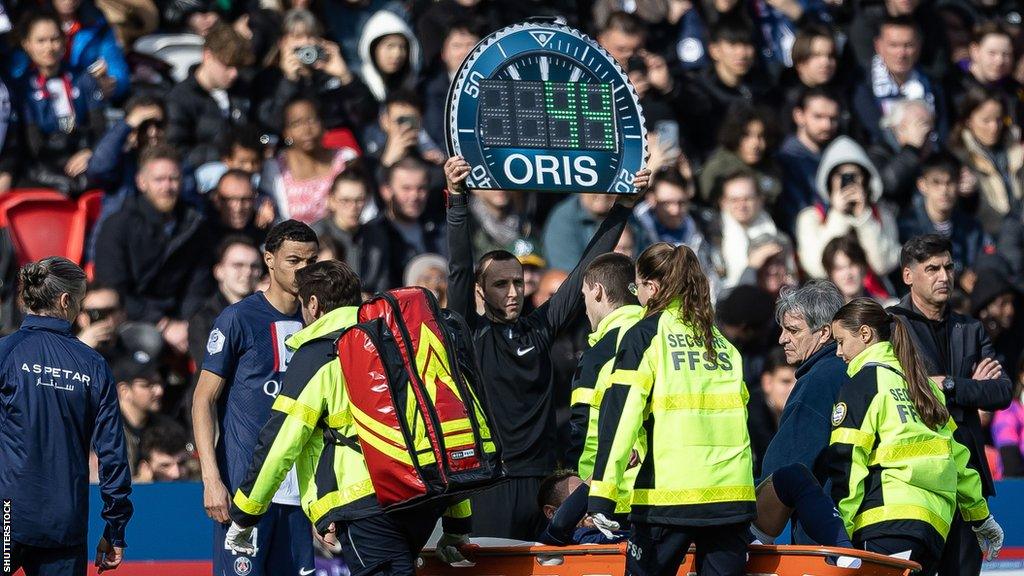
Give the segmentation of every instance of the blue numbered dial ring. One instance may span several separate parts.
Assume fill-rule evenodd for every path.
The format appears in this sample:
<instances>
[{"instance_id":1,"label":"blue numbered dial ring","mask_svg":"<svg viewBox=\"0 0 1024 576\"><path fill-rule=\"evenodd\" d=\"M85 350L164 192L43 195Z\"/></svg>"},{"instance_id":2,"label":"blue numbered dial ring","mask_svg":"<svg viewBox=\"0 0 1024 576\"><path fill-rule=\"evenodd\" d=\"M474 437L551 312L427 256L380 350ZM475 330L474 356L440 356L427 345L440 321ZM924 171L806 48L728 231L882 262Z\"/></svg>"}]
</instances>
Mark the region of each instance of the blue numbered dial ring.
<instances>
[{"instance_id":1,"label":"blue numbered dial ring","mask_svg":"<svg viewBox=\"0 0 1024 576\"><path fill-rule=\"evenodd\" d=\"M447 140L449 154L464 156L472 168L467 183L468 188L567 192L594 192L633 193L633 174L644 166L646 154L646 132L637 94L619 64L595 42L577 30L554 21L538 21L509 26L483 39L462 64L448 93Z\"/></svg>"}]
</instances>

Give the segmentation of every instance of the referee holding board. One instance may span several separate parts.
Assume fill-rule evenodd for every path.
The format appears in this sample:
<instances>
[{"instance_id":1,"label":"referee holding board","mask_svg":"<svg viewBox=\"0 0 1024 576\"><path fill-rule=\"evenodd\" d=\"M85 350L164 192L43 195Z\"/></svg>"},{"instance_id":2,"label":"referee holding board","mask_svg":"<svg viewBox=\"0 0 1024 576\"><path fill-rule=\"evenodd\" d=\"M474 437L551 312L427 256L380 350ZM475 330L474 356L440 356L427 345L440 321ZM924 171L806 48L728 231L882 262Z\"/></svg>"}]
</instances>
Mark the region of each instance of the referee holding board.
<instances>
[{"instance_id":1,"label":"referee holding board","mask_svg":"<svg viewBox=\"0 0 1024 576\"><path fill-rule=\"evenodd\" d=\"M29 312L18 331L0 340L0 494L4 534L0 573L9 574L22 568L27 576L84 576L87 572L87 546L89 462L90 446L97 452L105 528L97 546L95 564L101 572L119 567L123 557L125 528L132 514L130 475L115 382L103 357L72 335L71 321L78 315L86 289L86 275L77 265L62 257L50 257L25 265L19 273L19 296Z\"/></svg>"}]
</instances>

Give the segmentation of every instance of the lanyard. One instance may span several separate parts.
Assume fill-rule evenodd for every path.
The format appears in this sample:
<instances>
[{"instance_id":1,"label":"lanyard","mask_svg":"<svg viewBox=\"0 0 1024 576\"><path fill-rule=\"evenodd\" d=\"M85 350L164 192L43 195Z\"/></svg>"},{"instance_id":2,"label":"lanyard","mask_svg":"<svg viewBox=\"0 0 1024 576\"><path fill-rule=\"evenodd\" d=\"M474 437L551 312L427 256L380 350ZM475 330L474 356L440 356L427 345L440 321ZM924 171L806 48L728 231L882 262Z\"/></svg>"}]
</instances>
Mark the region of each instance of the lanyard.
<instances>
[{"instance_id":1,"label":"lanyard","mask_svg":"<svg viewBox=\"0 0 1024 576\"><path fill-rule=\"evenodd\" d=\"M66 133L71 133L75 126L75 113L73 91L70 74L65 72L60 75L60 85L63 89L63 94L53 98L49 88L50 81L41 73L37 73L36 80L42 99L49 101L57 118L60 129Z\"/></svg>"}]
</instances>

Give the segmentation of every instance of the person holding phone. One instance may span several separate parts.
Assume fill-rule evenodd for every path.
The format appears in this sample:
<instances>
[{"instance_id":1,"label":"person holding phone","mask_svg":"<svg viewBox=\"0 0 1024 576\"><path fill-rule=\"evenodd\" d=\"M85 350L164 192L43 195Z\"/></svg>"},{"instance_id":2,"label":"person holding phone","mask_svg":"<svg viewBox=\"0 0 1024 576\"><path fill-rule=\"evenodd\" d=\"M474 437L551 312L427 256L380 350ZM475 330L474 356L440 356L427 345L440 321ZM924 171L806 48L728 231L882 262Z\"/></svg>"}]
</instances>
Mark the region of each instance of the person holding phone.
<instances>
[{"instance_id":1,"label":"person holding phone","mask_svg":"<svg viewBox=\"0 0 1024 576\"><path fill-rule=\"evenodd\" d=\"M802 210L796 217L796 235L800 262L805 271L813 278L826 278L822 260L824 249L830 240L849 234L854 235L865 251L868 263L874 273L881 275L889 274L898 265L899 247L898 228L894 212L887 204L879 203L882 193L882 183L878 172L862 147L849 137L840 136L824 151L816 176L818 198L815 204Z\"/></svg>"}]
</instances>

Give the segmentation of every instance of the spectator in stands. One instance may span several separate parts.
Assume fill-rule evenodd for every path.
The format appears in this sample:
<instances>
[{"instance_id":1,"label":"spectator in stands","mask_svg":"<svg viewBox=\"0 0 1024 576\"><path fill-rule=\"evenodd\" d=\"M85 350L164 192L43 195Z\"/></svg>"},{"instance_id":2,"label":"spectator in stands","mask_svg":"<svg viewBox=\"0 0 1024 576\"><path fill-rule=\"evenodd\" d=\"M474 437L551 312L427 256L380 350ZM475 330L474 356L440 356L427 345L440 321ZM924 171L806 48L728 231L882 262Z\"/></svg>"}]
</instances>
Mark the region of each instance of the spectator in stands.
<instances>
[{"instance_id":1,"label":"spectator in stands","mask_svg":"<svg viewBox=\"0 0 1024 576\"><path fill-rule=\"evenodd\" d=\"M327 216L327 199L333 180L357 154L351 147L331 150L322 145L323 127L315 101L300 97L284 106L284 149L273 159L267 163L265 170L266 184L270 189L277 204L279 218L311 223Z\"/></svg>"},{"instance_id":2,"label":"spectator in stands","mask_svg":"<svg viewBox=\"0 0 1024 576\"><path fill-rule=\"evenodd\" d=\"M526 211L521 209L524 198L521 192L488 189L475 191L469 198L469 208L474 229L473 238L474 251L481 254L500 249L513 250L516 242L530 238L533 228L532 219Z\"/></svg>"},{"instance_id":3,"label":"spectator in stands","mask_svg":"<svg viewBox=\"0 0 1024 576\"><path fill-rule=\"evenodd\" d=\"M634 15L624 12L612 12L595 38L598 42L617 62L623 70L630 71L629 59L641 51L646 39L646 32L642 22Z\"/></svg>"},{"instance_id":4,"label":"spectator in stands","mask_svg":"<svg viewBox=\"0 0 1024 576\"><path fill-rule=\"evenodd\" d=\"M523 268L524 288L524 313L528 313L533 310L533 306L532 302L534 294L539 290L541 281L547 269L547 262L537 253L531 249L528 253L516 256Z\"/></svg>"},{"instance_id":5,"label":"spectator in stands","mask_svg":"<svg viewBox=\"0 0 1024 576\"><path fill-rule=\"evenodd\" d=\"M1021 361L1018 365L1016 372L1016 383L1014 387L1013 400L1008 408L994 413L991 428L994 445L998 449L1002 466L1003 478L1019 478L1024 477L1024 356Z\"/></svg>"},{"instance_id":6,"label":"spectator in stands","mask_svg":"<svg viewBox=\"0 0 1024 576\"><path fill-rule=\"evenodd\" d=\"M250 100L248 88L238 81L240 68L248 65L252 58L249 41L229 26L221 24L214 27L205 38L201 63L191 71L188 78L174 87L167 96L168 142L187 154L184 161L193 168L218 159L216 141L230 126L245 123L250 113Z\"/></svg>"},{"instance_id":7,"label":"spectator in stands","mask_svg":"<svg viewBox=\"0 0 1024 576\"><path fill-rule=\"evenodd\" d=\"M363 164L353 163L335 178L327 201L330 214L311 225L321 242L321 246L336 246L339 253L333 254L334 258L346 262L361 280L363 292L373 293L391 288L388 236L381 227L361 223L361 216L369 199L368 180Z\"/></svg>"},{"instance_id":8,"label":"spectator in stands","mask_svg":"<svg viewBox=\"0 0 1024 576\"><path fill-rule=\"evenodd\" d=\"M196 168L195 174L197 190L201 194L206 194L213 190L225 172L232 169L244 171L252 176L253 184L259 192L263 183L261 174L264 163L266 147L263 141L265 137L256 126L251 124L233 125L218 138L218 149L219 159Z\"/></svg>"},{"instance_id":9,"label":"spectator in stands","mask_svg":"<svg viewBox=\"0 0 1024 576\"><path fill-rule=\"evenodd\" d=\"M793 65L782 72L779 82L783 104L779 114L780 125L785 133L792 133L794 126L793 110L805 99L805 93L814 89L838 92L836 76L837 68L837 46L832 32L827 26L817 23L809 22L798 30L794 39L791 52Z\"/></svg>"},{"instance_id":10,"label":"spectator in stands","mask_svg":"<svg viewBox=\"0 0 1024 576\"><path fill-rule=\"evenodd\" d=\"M426 288L432 292L442 308L447 306L448 267L446 258L438 254L428 253L413 257L404 270L402 286L420 286Z\"/></svg>"},{"instance_id":11,"label":"spectator in stands","mask_svg":"<svg viewBox=\"0 0 1024 576\"><path fill-rule=\"evenodd\" d=\"M138 449L139 460L132 482L139 483L170 482L189 480L189 469L188 434L181 425L173 421L166 421L146 429L143 434Z\"/></svg>"},{"instance_id":12,"label":"spectator in stands","mask_svg":"<svg viewBox=\"0 0 1024 576\"><path fill-rule=\"evenodd\" d=\"M716 325L722 333L742 354L744 380L752 385L759 381L763 372L766 357L773 346L775 327L771 313L774 296L756 286L750 285L741 285L724 293L722 298L716 303L715 318Z\"/></svg>"},{"instance_id":13,"label":"spectator in stands","mask_svg":"<svg viewBox=\"0 0 1024 576\"><path fill-rule=\"evenodd\" d=\"M506 12L509 5L505 4L475 0L439 0L432 3L424 10L416 22L416 32L421 44L424 68L435 66L439 60L447 66L447 57L448 41L453 31L468 25L477 30L474 34L479 38L480 34L493 32L510 21ZM544 9L541 5L534 3L529 5L529 9L539 11ZM466 54L475 45L475 41L466 48ZM461 64L461 58L455 65Z\"/></svg>"},{"instance_id":14,"label":"spectator in stands","mask_svg":"<svg viewBox=\"0 0 1024 576\"><path fill-rule=\"evenodd\" d=\"M1001 23L997 21L982 22L974 32L969 48L970 58L958 71L953 99L958 108L967 92L978 89L990 90L1001 95L1008 108L1007 113L1012 120L1019 124L1024 118L1024 113L1022 87L1019 81L1012 76L1014 65L1014 35Z\"/></svg>"},{"instance_id":15,"label":"spectator in stands","mask_svg":"<svg viewBox=\"0 0 1024 576\"><path fill-rule=\"evenodd\" d=\"M776 299L783 288L798 285L798 272L795 253L792 243L786 235L780 232L773 234L762 234L751 239L748 248L748 260L747 267L740 277L738 284L756 285Z\"/></svg>"},{"instance_id":16,"label":"spectator in stands","mask_svg":"<svg viewBox=\"0 0 1024 576\"><path fill-rule=\"evenodd\" d=\"M401 283L403 272L410 261L416 256L427 253L448 254L444 220L435 219L426 212L428 196L428 170L426 164L412 156L408 156L394 164L387 170L379 192L384 205L384 213L368 225L383 230L387 238L390 287L396 287Z\"/></svg>"},{"instance_id":17,"label":"spectator in stands","mask_svg":"<svg viewBox=\"0 0 1024 576\"><path fill-rule=\"evenodd\" d=\"M862 147L848 137L840 136L825 150L816 178L819 198L815 205L804 209L798 215L796 225L796 237L801 265L807 274L814 278L825 278L825 271L822 265L822 256L825 246L831 239L853 232L864 249L873 272L884 275L894 270L898 263L898 229L894 213L888 206L878 203L882 193L881 181L877 171Z\"/></svg>"},{"instance_id":18,"label":"spectator in stands","mask_svg":"<svg viewBox=\"0 0 1024 576\"><path fill-rule=\"evenodd\" d=\"M550 214L544 227L542 244L546 261L551 268L568 271L574 268L584 252L590 237L615 204L618 195L612 194L578 194L569 196L558 204Z\"/></svg>"},{"instance_id":19,"label":"spectator in stands","mask_svg":"<svg viewBox=\"0 0 1024 576\"><path fill-rule=\"evenodd\" d=\"M933 80L917 67L921 53L921 42L920 29L916 21L906 16L886 17L881 24L874 45L875 54L870 60L870 66L866 68L865 80L857 83L853 95L852 106L857 119L872 144L882 142L884 137L880 122L895 102L904 99L922 99L935 110L936 129L940 138L944 138L947 132L943 94L937 80Z\"/></svg>"},{"instance_id":20,"label":"spectator in stands","mask_svg":"<svg viewBox=\"0 0 1024 576\"><path fill-rule=\"evenodd\" d=\"M481 31L475 20L462 18L454 21L446 27L440 48L440 65L434 66L434 72L425 79L421 88L424 95L423 118L423 126L432 141L439 144L445 142L446 136L445 125L448 112L446 103L448 90L455 78L456 72L470 52L481 38ZM421 32L420 37L423 41L425 62L429 62L432 57L427 48L428 42L434 44L433 39L438 35L437 30L431 29L425 37Z\"/></svg>"},{"instance_id":21,"label":"spectator in stands","mask_svg":"<svg viewBox=\"0 0 1024 576\"><path fill-rule=\"evenodd\" d=\"M263 261L258 247L250 237L235 235L224 238L216 249L215 263L212 269L212 275L217 284L217 291L206 300L196 312L189 317L188 328L189 351L192 359L202 359L205 354L210 332L216 319L225 308L254 293L263 271Z\"/></svg>"},{"instance_id":22,"label":"spectator in stands","mask_svg":"<svg viewBox=\"0 0 1024 576\"><path fill-rule=\"evenodd\" d=\"M143 151L136 180L139 196L127 199L122 209L108 219L97 241L95 278L119 291L128 319L156 324L166 340L177 352L187 352L187 319L201 304L210 291L208 256L210 245L201 216L196 210L179 202L180 184L180 170L176 153L167 147L159 146Z\"/></svg>"},{"instance_id":23,"label":"spectator in stands","mask_svg":"<svg viewBox=\"0 0 1024 576\"><path fill-rule=\"evenodd\" d=\"M4 75L0 75L0 195L10 190L14 180L14 175L19 166L17 151L20 147L18 135L19 128L16 124L17 117L14 104L12 102L11 92L4 80Z\"/></svg>"},{"instance_id":24,"label":"spectator in stands","mask_svg":"<svg viewBox=\"0 0 1024 576\"><path fill-rule=\"evenodd\" d=\"M987 234L996 235L1006 216L1020 214L1024 197L1024 149L1019 135L1005 124L1006 109L1002 99L994 93L981 90L972 90L966 94L961 105L959 119L950 138L950 148L978 179L978 203L977 216Z\"/></svg>"},{"instance_id":25,"label":"spectator in stands","mask_svg":"<svg viewBox=\"0 0 1024 576\"><path fill-rule=\"evenodd\" d=\"M919 99L905 99L894 101L881 121L883 140L869 147L869 156L878 169L881 177L884 198L904 207L913 197L915 181L919 173L920 163L934 150L936 141L934 112L926 101Z\"/></svg>"},{"instance_id":26,"label":"spectator in stands","mask_svg":"<svg viewBox=\"0 0 1024 576\"><path fill-rule=\"evenodd\" d=\"M900 240L902 244L916 236L927 234L936 234L948 238L952 244L952 258L958 274L972 267L990 241L975 218L958 207L957 187L960 173L960 163L950 153L942 152L925 159L920 165L916 186L918 193L914 195L910 206L904 208L899 222ZM1007 260L1012 249L1007 245ZM1008 223L1004 228L1013 227Z\"/></svg>"},{"instance_id":27,"label":"spectator in stands","mask_svg":"<svg viewBox=\"0 0 1024 576\"><path fill-rule=\"evenodd\" d=\"M749 402L748 430L750 435L751 447L754 457L754 478L761 477L761 465L766 451L777 431L785 406L797 380L795 368L787 362L785 353L781 347L775 346L766 356L759 387L752 386Z\"/></svg>"},{"instance_id":28,"label":"spectator in stands","mask_svg":"<svg viewBox=\"0 0 1024 576\"><path fill-rule=\"evenodd\" d=\"M831 239L825 246L822 257L822 263L827 279L839 289L845 304L858 297L870 297L884 305L889 304L892 296L886 282L873 273L867 261L867 257L856 236L851 233Z\"/></svg>"},{"instance_id":29,"label":"spectator in stands","mask_svg":"<svg viewBox=\"0 0 1024 576\"><path fill-rule=\"evenodd\" d=\"M886 0L879 4L858 6L855 16L849 27L849 44L855 64L864 71L870 70L875 64L876 46L875 42L886 22L897 18L912 23L921 30L918 42L921 47L920 52L923 56L922 67L927 75L938 82L945 77L950 61L945 21L934 8L936 4L920 0Z\"/></svg>"},{"instance_id":30,"label":"spectator in stands","mask_svg":"<svg viewBox=\"0 0 1024 576\"><path fill-rule=\"evenodd\" d=\"M125 118L117 121L109 128L96 145L94 151L87 164L86 175L91 186L100 186L105 192L102 219L118 210L127 196L134 191L134 181L138 168L138 154L141 149L164 142L167 122L163 99L143 93L129 98L124 108Z\"/></svg>"},{"instance_id":31,"label":"spectator in stands","mask_svg":"<svg viewBox=\"0 0 1024 576\"><path fill-rule=\"evenodd\" d=\"M211 31L221 23L221 16L217 13L214 0L160 0L162 25L170 31L193 34L206 38Z\"/></svg>"},{"instance_id":32,"label":"spectator in stands","mask_svg":"<svg viewBox=\"0 0 1024 576\"><path fill-rule=\"evenodd\" d=\"M721 186L721 194L719 198L721 239L719 244L724 262L725 273L724 287L729 288L737 284L750 262L750 254L749 250L751 241L762 236L775 236L778 231L773 221L764 208L764 199L757 185L756 176L752 173L745 171L738 171L724 177Z\"/></svg>"},{"instance_id":33,"label":"spectator in stands","mask_svg":"<svg viewBox=\"0 0 1024 576\"><path fill-rule=\"evenodd\" d=\"M704 143L709 134L715 134L718 123L725 118L730 107L736 103L772 105L775 94L771 85L755 68L756 53L749 24L743 19L731 16L723 18L711 29L709 53L713 64L695 76L696 87L701 91L701 102L693 104L701 108L702 130L706 134Z\"/></svg>"},{"instance_id":34,"label":"spectator in stands","mask_svg":"<svg viewBox=\"0 0 1024 576\"><path fill-rule=\"evenodd\" d=\"M94 146L99 140L105 128L104 112L107 105L99 82L89 73L74 73L65 64L66 45L59 18L53 12L29 11L21 20L18 31L21 47L27 56L27 64L15 78L20 104L17 116L24 136L20 153L24 167L23 184L54 188L66 194L79 194L87 188L85 173Z\"/></svg>"},{"instance_id":35,"label":"spectator in stands","mask_svg":"<svg viewBox=\"0 0 1024 576\"><path fill-rule=\"evenodd\" d=\"M732 106L723 120L718 135L720 147L706 161L700 176L700 191L705 202L720 197L722 179L740 170L748 170L754 174L760 195L770 205L774 205L782 190L782 182L772 154L775 148L774 124L766 111L744 104Z\"/></svg>"},{"instance_id":36,"label":"spectator in stands","mask_svg":"<svg viewBox=\"0 0 1024 576\"><path fill-rule=\"evenodd\" d=\"M262 126L273 133L282 134L284 129L283 120L285 106L294 99L301 97L316 102L324 126L328 129L346 127L354 131L375 117L377 109L376 102L366 86L343 59L338 45L323 38L321 26L312 12L304 8L294 8L284 15L281 37L277 42L274 64L260 72L254 80L254 103L256 116ZM299 56L315 58L314 62L303 62Z\"/></svg>"},{"instance_id":37,"label":"spectator in stands","mask_svg":"<svg viewBox=\"0 0 1024 576\"><path fill-rule=\"evenodd\" d=\"M67 69L74 74L89 74L95 77L107 100L121 100L128 95L130 80L130 70L112 29L101 12L96 7L91 0L51 0L51 5L61 20L67 47L65 62Z\"/></svg>"},{"instance_id":38,"label":"spectator in stands","mask_svg":"<svg viewBox=\"0 0 1024 576\"><path fill-rule=\"evenodd\" d=\"M839 103L833 94L821 88L807 89L793 107L792 118L796 131L784 140L777 156L783 177L782 193L775 207L775 212L780 220L779 224L790 230L799 211L814 204L817 195L815 181L822 153L838 132L841 109Z\"/></svg>"},{"instance_id":39,"label":"spectator in stands","mask_svg":"<svg viewBox=\"0 0 1024 576\"><path fill-rule=\"evenodd\" d=\"M391 92L398 89L414 89L420 65L420 50L419 43L408 24L393 12L382 10L372 16L362 29L359 44L359 53L362 64L361 71L362 79L378 102L383 103Z\"/></svg>"},{"instance_id":40,"label":"spectator in stands","mask_svg":"<svg viewBox=\"0 0 1024 576\"><path fill-rule=\"evenodd\" d=\"M249 237L257 245L262 244L267 232L267 227L260 227L256 221L256 204L258 197L252 181L251 173L235 169L230 169L220 177L216 187L209 195L210 208L207 220L209 240L217 244L226 236L239 234Z\"/></svg>"},{"instance_id":41,"label":"spectator in stands","mask_svg":"<svg viewBox=\"0 0 1024 576\"><path fill-rule=\"evenodd\" d=\"M721 288L724 265L719 251L713 240L708 236L707 230L712 225L710 211L695 209L693 199L696 193L692 180L688 180L676 170L664 169L657 171L652 179L649 195L653 197L649 203L651 208L638 214L637 219L644 234L643 246L663 241L675 245L685 244L694 252L708 278L712 296L716 296Z\"/></svg>"},{"instance_id":42,"label":"spectator in stands","mask_svg":"<svg viewBox=\"0 0 1024 576\"><path fill-rule=\"evenodd\" d=\"M113 363L127 352L118 330L126 320L119 294L112 288L94 283L88 287L83 302L81 311L76 319L78 339L101 354L108 363Z\"/></svg>"},{"instance_id":43,"label":"spectator in stands","mask_svg":"<svg viewBox=\"0 0 1024 576\"><path fill-rule=\"evenodd\" d=\"M160 371L159 359L142 350L137 350L122 357L110 368L117 383L118 398L126 441L128 460L133 476L137 469L139 458L139 444L144 431L152 425L167 418L160 415L165 388L164 378Z\"/></svg>"},{"instance_id":44,"label":"spectator in stands","mask_svg":"<svg viewBox=\"0 0 1024 576\"><path fill-rule=\"evenodd\" d=\"M423 128L423 116L420 99L414 92L407 90L394 90L387 96L377 123L368 126L363 135L367 157L375 165L374 174L378 180L382 178L386 169L408 155L414 155L433 164L442 164L446 156L436 143L432 141Z\"/></svg>"},{"instance_id":45,"label":"spectator in stands","mask_svg":"<svg viewBox=\"0 0 1024 576\"><path fill-rule=\"evenodd\" d=\"M1016 366L1024 344L1022 340L1020 319L1016 315L1017 302L1021 292L1018 288L1004 272L996 268L986 266L978 268L976 281L970 296L970 314L981 322L988 336L991 340L998 359L1002 365Z\"/></svg>"}]
</instances>

